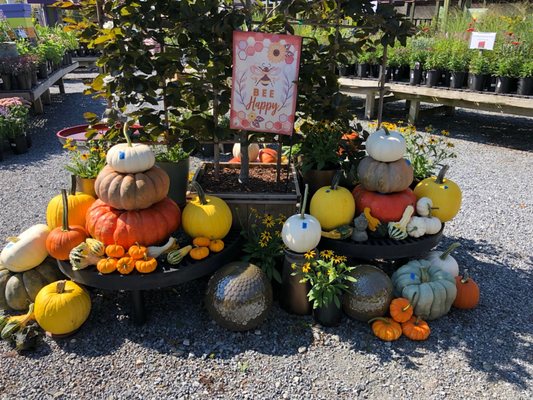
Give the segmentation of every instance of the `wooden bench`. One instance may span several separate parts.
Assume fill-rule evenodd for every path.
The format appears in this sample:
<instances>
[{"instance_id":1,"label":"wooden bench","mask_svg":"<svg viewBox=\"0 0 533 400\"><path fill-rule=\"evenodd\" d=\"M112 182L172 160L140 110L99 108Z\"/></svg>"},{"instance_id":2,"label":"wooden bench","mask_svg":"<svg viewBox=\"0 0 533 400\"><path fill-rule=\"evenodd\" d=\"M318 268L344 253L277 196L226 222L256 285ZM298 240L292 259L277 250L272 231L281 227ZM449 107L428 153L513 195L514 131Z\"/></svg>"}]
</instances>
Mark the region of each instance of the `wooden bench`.
<instances>
[{"instance_id":1,"label":"wooden bench","mask_svg":"<svg viewBox=\"0 0 533 400\"><path fill-rule=\"evenodd\" d=\"M80 68L84 68L91 69L96 68L96 61L97 61L99 57L91 56L88 56L84 57L75 57L71 60L78 63Z\"/></svg>"},{"instance_id":2,"label":"wooden bench","mask_svg":"<svg viewBox=\"0 0 533 400\"><path fill-rule=\"evenodd\" d=\"M45 80L38 83L39 84L30 90L0 91L0 98L13 97L20 97L27 100L31 103L36 114L44 114L43 104L51 104L50 86L58 85L60 93L64 94L65 92L63 77L77 68L80 65L76 62L72 64L54 72Z\"/></svg>"},{"instance_id":3,"label":"wooden bench","mask_svg":"<svg viewBox=\"0 0 533 400\"><path fill-rule=\"evenodd\" d=\"M385 85L386 102L406 100L408 105L408 119L410 123L416 123L420 113L420 102L438 104L442 106L423 112L443 112L448 115L452 114L455 107L459 107L524 116L533 117L533 97L525 96L498 94L491 92L477 92L466 89L455 89L435 87L413 86L406 83L398 83L390 82ZM341 91L350 94L361 94L366 96L365 117L370 119L375 117L376 111L376 100L379 93L378 81L367 79L360 79L340 78Z\"/></svg>"}]
</instances>

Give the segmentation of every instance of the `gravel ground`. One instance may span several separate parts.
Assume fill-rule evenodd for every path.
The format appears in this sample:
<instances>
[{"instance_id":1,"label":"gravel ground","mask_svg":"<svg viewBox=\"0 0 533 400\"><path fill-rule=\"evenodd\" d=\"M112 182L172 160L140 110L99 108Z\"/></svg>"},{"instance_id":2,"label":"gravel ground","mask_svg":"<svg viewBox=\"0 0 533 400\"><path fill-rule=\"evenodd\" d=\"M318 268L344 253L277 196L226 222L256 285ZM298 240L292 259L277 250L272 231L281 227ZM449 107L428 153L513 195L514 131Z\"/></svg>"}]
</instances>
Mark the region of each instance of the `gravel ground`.
<instances>
[{"instance_id":1,"label":"gravel ground","mask_svg":"<svg viewBox=\"0 0 533 400\"><path fill-rule=\"evenodd\" d=\"M201 280L171 289L149 292L145 300L151 314L149 322L140 328L129 321L130 298L124 293L92 291L93 309L89 321L75 336L57 341L46 338L37 352L19 356L4 343L0 344L0 398L121 398L386 398L489 398L528 399L533 397L533 276L532 242L533 232L533 193L531 186L533 163L533 119L506 117L460 110L453 117L422 120L420 127L428 124L451 131L459 155L448 175L462 187L464 195L462 211L446 228L442 247L459 240L462 246L455 255L462 268L468 268L479 284L482 295L479 307L472 311L453 310L449 315L431 323L432 334L427 342L418 343L402 338L391 345L373 338L367 325L346 319L340 328L324 328L314 325L311 318L288 315L275 304L269 320L257 330L245 333L230 333L212 323L201 303L208 280ZM102 112L102 105L82 95L80 76L72 75L66 83L67 95L53 94L53 106L46 107L46 115L35 120L34 146L27 155L9 156L0 165L0 237L10 236L35 223L44 221L46 203L69 180L62 168L68 158L53 134L61 128L83 122L81 115L84 111ZM399 108L388 106L389 115L400 117Z\"/></svg>"}]
</instances>

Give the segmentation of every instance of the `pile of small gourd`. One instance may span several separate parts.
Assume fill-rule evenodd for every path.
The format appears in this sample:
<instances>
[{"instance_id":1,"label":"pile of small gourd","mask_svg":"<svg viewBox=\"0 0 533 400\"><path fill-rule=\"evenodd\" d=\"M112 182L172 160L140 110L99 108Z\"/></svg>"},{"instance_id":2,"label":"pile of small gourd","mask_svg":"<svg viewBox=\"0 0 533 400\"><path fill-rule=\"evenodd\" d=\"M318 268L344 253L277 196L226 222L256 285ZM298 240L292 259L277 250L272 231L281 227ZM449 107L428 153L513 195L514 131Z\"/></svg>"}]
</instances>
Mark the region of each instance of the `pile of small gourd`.
<instances>
[{"instance_id":1,"label":"pile of small gourd","mask_svg":"<svg viewBox=\"0 0 533 400\"><path fill-rule=\"evenodd\" d=\"M278 154L276 150L264 147L265 148L261 148L257 143L250 143L248 146L248 156L250 162L271 163L276 163L278 159ZM242 155L240 143L235 143L232 150L233 158L228 162L233 163L240 163L241 161Z\"/></svg>"}]
</instances>

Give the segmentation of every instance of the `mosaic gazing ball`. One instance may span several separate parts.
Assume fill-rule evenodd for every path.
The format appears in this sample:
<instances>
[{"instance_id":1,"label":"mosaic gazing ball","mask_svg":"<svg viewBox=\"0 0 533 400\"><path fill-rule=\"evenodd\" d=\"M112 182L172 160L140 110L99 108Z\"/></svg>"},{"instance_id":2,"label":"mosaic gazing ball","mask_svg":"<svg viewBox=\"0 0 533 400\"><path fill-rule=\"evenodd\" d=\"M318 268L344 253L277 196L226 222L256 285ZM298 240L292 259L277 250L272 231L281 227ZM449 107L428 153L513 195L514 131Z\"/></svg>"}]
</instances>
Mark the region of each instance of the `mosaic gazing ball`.
<instances>
[{"instance_id":1,"label":"mosaic gazing ball","mask_svg":"<svg viewBox=\"0 0 533 400\"><path fill-rule=\"evenodd\" d=\"M354 282L347 282L349 288L343 297L343 308L345 313L350 317L357 320L365 322L375 317L379 317L386 314L393 297L393 285L391 279L380 269L374 266L368 265L359 265L350 274L358 281Z\"/></svg>"},{"instance_id":2,"label":"mosaic gazing ball","mask_svg":"<svg viewBox=\"0 0 533 400\"><path fill-rule=\"evenodd\" d=\"M205 301L210 316L221 326L232 331L244 331L256 328L265 320L272 306L272 287L265 273L258 267L252 264L244 262L232 262L219 270L209 280Z\"/></svg>"}]
</instances>

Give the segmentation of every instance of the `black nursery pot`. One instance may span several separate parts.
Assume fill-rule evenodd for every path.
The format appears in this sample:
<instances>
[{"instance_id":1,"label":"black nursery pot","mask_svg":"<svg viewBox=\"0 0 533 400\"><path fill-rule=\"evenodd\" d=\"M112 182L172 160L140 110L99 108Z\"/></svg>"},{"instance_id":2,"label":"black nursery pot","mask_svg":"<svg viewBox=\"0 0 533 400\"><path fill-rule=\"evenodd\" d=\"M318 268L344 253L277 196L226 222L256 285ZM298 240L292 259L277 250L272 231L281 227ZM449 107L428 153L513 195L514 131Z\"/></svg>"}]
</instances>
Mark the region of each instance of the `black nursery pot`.
<instances>
[{"instance_id":1,"label":"black nursery pot","mask_svg":"<svg viewBox=\"0 0 533 400\"><path fill-rule=\"evenodd\" d=\"M453 88L458 89L463 87L466 75L466 73L464 72L453 72L451 73L450 84L450 88Z\"/></svg>"},{"instance_id":2,"label":"black nursery pot","mask_svg":"<svg viewBox=\"0 0 533 400\"><path fill-rule=\"evenodd\" d=\"M313 317L316 322L323 326L330 327L334 327L340 325L342 318L342 309L336 306L336 304L332 301L326 306L313 309Z\"/></svg>"},{"instance_id":3,"label":"black nursery pot","mask_svg":"<svg viewBox=\"0 0 533 400\"><path fill-rule=\"evenodd\" d=\"M502 94L511 93L513 87L514 79L515 78L507 77L497 77L496 80L496 87L495 92L498 93Z\"/></svg>"},{"instance_id":4,"label":"black nursery pot","mask_svg":"<svg viewBox=\"0 0 533 400\"><path fill-rule=\"evenodd\" d=\"M414 68L410 70L410 77L409 81L410 85L418 85L421 83L422 77L422 71L421 67L419 63L417 63Z\"/></svg>"},{"instance_id":5,"label":"black nursery pot","mask_svg":"<svg viewBox=\"0 0 533 400\"><path fill-rule=\"evenodd\" d=\"M448 87L450 86L451 76L450 72L448 71L442 71L439 83L441 86Z\"/></svg>"},{"instance_id":6,"label":"black nursery pot","mask_svg":"<svg viewBox=\"0 0 533 400\"><path fill-rule=\"evenodd\" d=\"M2 81L2 83L0 86L2 89L3 90L7 91L12 90L13 86L12 83L12 75L10 74L2 74L0 77Z\"/></svg>"},{"instance_id":7,"label":"black nursery pot","mask_svg":"<svg viewBox=\"0 0 533 400\"><path fill-rule=\"evenodd\" d=\"M426 86L428 87L437 86L441 77L441 72L438 70L436 70L432 69L434 70L428 70L426 74Z\"/></svg>"},{"instance_id":8,"label":"black nursery pot","mask_svg":"<svg viewBox=\"0 0 533 400\"><path fill-rule=\"evenodd\" d=\"M532 95L533 93L533 77L528 77L524 78L520 78L518 81L517 93L521 95Z\"/></svg>"},{"instance_id":9,"label":"black nursery pot","mask_svg":"<svg viewBox=\"0 0 533 400\"><path fill-rule=\"evenodd\" d=\"M26 153L28 152L28 148L26 139L25 135L19 135L14 138L9 139L10 145L13 152L13 153L17 155Z\"/></svg>"},{"instance_id":10,"label":"black nursery pot","mask_svg":"<svg viewBox=\"0 0 533 400\"><path fill-rule=\"evenodd\" d=\"M371 66L371 73L373 78L379 78L380 70L381 66L379 64L375 64Z\"/></svg>"},{"instance_id":11,"label":"black nursery pot","mask_svg":"<svg viewBox=\"0 0 533 400\"><path fill-rule=\"evenodd\" d=\"M31 71L27 71L23 72L19 72L17 76L17 80L18 86L20 90L30 90L32 86L32 80Z\"/></svg>"},{"instance_id":12,"label":"black nursery pot","mask_svg":"<svg viewBox=\"0 0 533 400\"><path fill-rule=\"evenodd\" d=\"M468 79L468 85L469 89L477 91L483 91L484 86L485 82L485 75L481 74L469 74Z\"/></svg>"},{"instance_id":13,"label":"black nursery pot","mask_svg":"<svg viewBox=\"0 0 533 400\"><path fill-rule=\"evenodd\" d=\"M46 62L42 62L44 63L40 63L37 71L37 75L39 79L47 79L49 75L48 72L48 67Z\"/></svg>"},{"instance_id":14,"label":"black nursery pot","mask_svg":"<svg viewBox=\"0 0 533 400\"><path fill-rule=\"evenodd\" d=\"M362 63L364 64L359 64L357 68L357 74L359 77L366 78L369 76L370 72L370 65L367 63Z\"/></svg>"}]
</instances>

